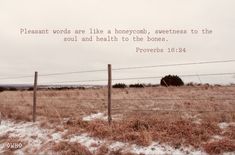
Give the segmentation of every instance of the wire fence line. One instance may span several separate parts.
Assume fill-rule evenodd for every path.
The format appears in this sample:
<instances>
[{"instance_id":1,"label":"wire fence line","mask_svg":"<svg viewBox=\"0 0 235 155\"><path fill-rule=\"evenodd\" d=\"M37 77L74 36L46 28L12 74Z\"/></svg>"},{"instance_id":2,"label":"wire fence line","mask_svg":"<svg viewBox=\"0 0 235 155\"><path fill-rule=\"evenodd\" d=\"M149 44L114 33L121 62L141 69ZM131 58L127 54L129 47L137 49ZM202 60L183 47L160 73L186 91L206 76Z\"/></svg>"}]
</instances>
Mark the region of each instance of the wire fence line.
<instances>
[{"instance_id":1,"label":"wire fence line","mask_svg":"<svg viewBox=\"0 0 235 155\"><path fill-rule=\"evenodd\" d=\"M140 111L145 112L143 111L150 112L148 111L157 112L178 112L176 113L180 112L178 113L182 112L180 113L185 112L198 112L196 113L200 112L198 113L202 112L217 113L226 112L230 113L234 113L235 111L235 110L213 110L215 111L211 110L180 110L164 109L129 109L126 111ZM115 108L111 110L116 111L122 111L126 109L116 108L115 110Z\"/></svg>"},{"instance_id":2,"label":"wire fence line","mask_svg":"<svg viewBox=\"0 0 235 155\"><path fill-rule=\"evenodd\" d=\"M231 101L235 101L235 97L234 99L226 98L206 98L208 99L204 98L140 98L142 99L138 98L132 98L128 99L111 99L114 100L118 101L123 100L155 100L162 101L167 100L165 101L174 100L187 100L200 101L207 100L205 101L209 100L216 101L214 100L219 101L224 100Z\"/></svg>"},{"instance_id":3,"label":"wire fence line","mask_svg":"<svg viewBox=\"0 0 235 155\"><path fill-rule=\"evenodd\" d=\"M143 66L131 67L115 68L113 69L114 71L121 70L139 69L148 68L153 68L164 67L179 66L195 65L208 64L226 63L231 62L235 62L235 60L221 60L217 61L210 61L194 62L183 63L167 64L154 65L150 66Z\"/></svg>"},{"instance_id":4,"label":"wire fence line","mask_svg":"<svg viewBox=\"0 0 235 155\"><path fill-rule=\"evenodd\" d=\"M191 97L186 98L178 96L174 96L170 97L166 98L154 98L150 97L140 98L141 97L135 98L113 98L109 99L105 98L76 98L69 96L66 97L71 100L82 101L101 101L108 104L108 111L113 110L119 110L127 111L125 110L134 111L157 111L180 112L216 112L214 113L221 112L229 112L227 113L235 112L235 109L225 110L175 110L174 108L175 102L188 101L188 100L193 101L232 101L227 103L231 104L235 103L235 91L234 94L231 98L227 97L219 98L218 96L214 97L203 97L199 98ZM108 85L108 89L112 89L112 82L119 81L137 80L154 79L159 79L164 76L149 76L135 77L115 78L111 78L111 76L108 76L108 79L104 79L82 80L59 81L41 82L37 83L37 81L38 75L35 71L34 84L34 95L36 94L37 89L42 88L44 86L49 86L49 84L53 85L67 83L82 83L105 82L109 83ZM151 101L166 101L170 102L170 101L174 102L171 109L132 109L114 108L110 107L112 102L129 101L142 101L146 102ZM161 67L177 66L190 65L211 64L218 63L222 63L235 62L235 60L228 60L224 61L212 61L202 62L190 63L172 64L162 65L135 67L117 68L112 69L111 72L114 70L115 71L134 69L143 69ZM201 83L200 77L205 76L220 76L235 75L235 72L225 72L223 73L215 73L193 74L189 74L177 75L180 77L199 77ZM56 73L48 74L42 74L38 77L58 76L63 75L86 73L101 72L107 72L107 70L86 70L88 71L65 72ZM34 76L19 76L17 77L10 77L7 79L31 78ZM44 97L38 96L38 100L39 99L55 98L52 96L48 96ZM34 105L33 103L34 110L36 105L36 98L37 97L33 96ZM111 97L112 91L109 91L107 96ZM8 78L0 78L0 80L4 80ZM235 85L231 85L231 87L235 87ZM44 87L45 88L50 89L50 87ZM64 99L62 98L56 98L59 99ZM110 70L108 73L110 74ZM166 95L170 96L170 94ZM35 116L35 111L34 114Z\"/></svg>"},{"instance_id":5,"label":"wire fence line","mask_svg":"<svg viewBox=\"0 0 235 155\"><path fill-rule=\"evenodd\" d=\"M81 80L65 81L49 82L40 82L41 85L48 84L53 84L70 83L76 83L93 82L107 82L108 79L100 79L96 80L94 79L92 80ZM152 79L160 79L164 76L149 76L147 77L138 77L122 78L115 78L111 80L113 81L118 81L135 80ZM182 77L186 77L203 76L218 76L231 75L235 75L235 72L230 72L232 73L218 73L202 74L194 74L178 75L178 76Z\"/></svg>"},{"instance_id":6,"label":"wire fence line","mask_svg":"<svg viewBox=\"0 0 235 155\"><path fill-rule=\"evenodd\" d=\"M62 72L47 74L40 74L39 77L55 76L64 75L76 74L87 73L102 72L108 71L104 69L102 70L92 70L80 71L66 72ZM10 77L6 77L0 78L0 80L16 79L31 78L34 76L32 75L26 75L22 76L18 76Z\"/></svg>"},{"instance_id":7,"label":"wire fence line","mask_svg":"<svg viewBox=\"0 0 235 155\"><path fill-rule=\"evenodd\" d=\"M129 67L117 68L113 68L112 71L130 70L137 69L157 68L162 67L182 66L194 65L211 64L228 63L235 62L235 60L231 59L232 60L222 60L210 61L192 62L183 63L165 64L156 65L146 66L139 66ZM40 74L39 77L56 76L64 75L77 74L88 73L101 72L105 72L108 70L106 69L99 69L95 70L83 70L79 71L63 72L52 73L44 74ZM4 77L0 78L0 80L18 79L31 78L34 76L30 75L23 75L21 76L14 76Z\"/></svg>"},{"instance_id":8,"label":"wire fence line","mask_svg":"<svg viewBox=\"0 0 235 155\"><path fill-rule=\"evenodd\" d=\"M66 101L70 100L77 101L106 101L106 99L84 99L74 98L68 97L70 98L66 97L68 98L64 97L65 98L61 97L52 97L50 96L46 97L42 97L38 96L38 99L43 100L43 99L48 100L48 98L53 99L66 99ZM14 97L12 98L5 98L1 101L7 100L8 101L12 101L10 100L15 101L17 99L18 101L23 100L32 99L32 97Z\"/></svg>"},{"instance_id":9,"label":"wire fence line","mask_svg":"<svg viewBox=\"0 0 235 155\"><path fill-rule=\"evenodd\" d=\"M210 101L208 100L215 101L235 101L235 96L234 94L234 98L112 98L112 101L136 101L140 100L149 101L161 101L178 100L182 100L203 101ZM105 103L107 99L105 98L85 98L67 97L58 97L54 96L42 97L38 96L39 98L37 99L49 99L47 98L56 99L62 99L78 101L105 101ZM2 100L11 100L15 101L15 99L20 100L30 99L33 97L29 96L27 97L19 97L5 98Z\"/></svg>"}]
</instances>

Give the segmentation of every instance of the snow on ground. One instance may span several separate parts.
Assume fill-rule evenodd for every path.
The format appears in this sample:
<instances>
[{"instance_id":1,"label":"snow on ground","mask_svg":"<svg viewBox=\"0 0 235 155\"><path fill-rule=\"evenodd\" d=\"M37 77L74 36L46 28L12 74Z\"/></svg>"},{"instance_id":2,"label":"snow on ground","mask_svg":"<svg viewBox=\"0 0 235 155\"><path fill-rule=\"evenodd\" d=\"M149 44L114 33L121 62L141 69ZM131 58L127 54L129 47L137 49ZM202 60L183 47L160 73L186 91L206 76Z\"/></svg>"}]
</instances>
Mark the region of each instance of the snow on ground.
<instances>
[{"instance_id":1,"label":"snow on ground","mask_svg":"<svg viewBox=\"0 0 235 155\"><path fill-rule=\"evenodd\" d=\"M13 138L18 137L20 140L25 141L31 145L32 147L30 148L38 148L42 145L43 141L47 140L48 131L46 130L41 129L31 123L20 123L16 124L12 122L8 121L2 121L2 123L0 126L0 136L7 135L11 138Z\"/></svg>"},{"instance_id":2,"label":"snow on ground","mask_svg":"<svg viewBox=\"0 0 235 155\"><path fill-rule=\"evenodd\" d=\"M114 142L109 145L109 149L113 151L116 151L125 147L127 145L125 143L121 142L117 142L119 141L115 142Z\"/></svg>"},{"instance_id":3,"label":"snow on ground","mask_svg":"<svg viewBox=\"0 0 235 155\"><path fill-rule=\"evenodd\" d=\"M193 150L189 148L187 148L175 149L169 146L163 145L159 145L159 143L153 142L150 146L144 147L136 145L132 145L131 147L131 151L132 153L141 154L153 155L158 154L166 154L183 155L189 153L193 155L205 155L207 154L199 150Z\"/></svg>"},{"instance_id":4,"label":"snow on ground","mask_svg":"<svg viewBox=\"0 0 235 155\"><path fill-rule=\"evenodd\" d=\"M213 135L211 139L212 141L219 140L223 140L221 139L225 138L219 135L215 135L214 136Z\"/></svg>"},{"instance_id":5,"label":"snow on ground","mask_svg":"<svg viewBox=\"0 0 235 155\"><path fill-rule=\"evenodd\" d=\"M202 119L198 118L200 115L201 114L191 115L187 113L183 113L185 118L187 119L191 119L193 123L197 124L201 124L202 123Z\"/></svg>"},{"instance_id":6,"label":"snow on ground","mask_svg":"<svg viewBox=\"0 0 235 155\"><path fill-rule=\"evenodd\" d=\"M100 112L98 113L93 114L83 117L82 120L85 121L100 120L107 121L108 120L108 116L103 113ZM118 114L120 115L112 115L112 119L115 120L121 119L122 117L122 115Z\"/></svg>"},{"instance_id":7,"label":"snow on ground","mask_svg":"<svg viewBox=\"0 0 235 155\"><path fill-rule=\"evenodd\" d=\"M235 126L235 122L229 122L231 123L223 122L221 123L220 123L217 125L221 128L219 129L226 129L230 126Z\"/></svg>"},{"instance_id":8,"label":"snow on ground","mask_svg":"<svg viewBox=\"0 0 235 155\"><path fill-rule=\"evenodd\" d=\"M61 133L53 133L55 132L54 130L44 129L40 128L38 124L37 123L27 122L14 123L14 122L7 120L3 120L0 126L0 136L8 135L10 139L11 138L19 138L19 143L23 142L21 143L22 147L15 152L17 154L24 154L22 153L26 151L29 152L36 152L44 147L45 148L46 144L51 141L56 141L60 139L61 139ZM4 149L10 143L7 142L0 144L0 154L3 153Z\"/></svg>"},{"instance_id":9,"label":"snow on ground","mask_svg":"<svg viewBox=\"0 0 235 155\"><path fill-rule=\"evenodd\" d=\"M103 145L107 146L110 151L116 151L120 149L122 149L123 152L129 152L137 154L155 155L158 154L168 154L181 155L188 154L188 153L192 155L205 155L207 154L199 150L194 150L191 148L185 148L175 149L169 146L165 145L160 145L159 143L155 142L154 142L149 146L145 147L133 144L126 143L115 141L117 142L111 141L106 141L91 137L86 134L81 134L83 135L76 135L70 138L70 142L78 142L88 148L90 152L94 153L100 148L98 147Z\"/></svg>"},{"instance_id":10,"label":"snow on ground","mask_svg":"<svg viewBox=\"0 0 235 155\"><path fill-rule=\"evenodd\" d=\"M62 140L62 134L60 133L53 133L51 136L53 141L54 140L56 142L60 142L58 141Z\"/></svg>"},{"instance_id":11,"label":"snow on ground","mask_svg":"<svg viewBox=\"0 0 235 155\"><path fill-rule=\"evenodd\" d=\"M235 126L235 123L233 122L228 123L226 122L222 122L217 124L218 126L222 131L223 134L229 126ZM222 140L224 137L220 135L215 135L211 136L210 142L211 140L211 142L215 141Z\"/></svg>"},{"instance_id":12,"label":"snow on ground","mask_svg":"<svg viewBox=\"0 0 235 155\"><path fill-rule=\"evenodd\" d=\"M221 122L223 123L219 123L218 125L220 128L221 129L225 129L230 126L229 125L229 124L225 122Z\"/></svg>"},{"instance_id":13,"label":"snow on ground","mask_svg":"<svg viewBox=\"0 0 235 155\"><path fill-rule=\"evenodd\" d=\"M110 151L116 151L121 149L124 152L129 152L137 154L155 155L156 154L169 154L182 155L180 154L202 155L207 154L200 150L196 150L192 148L187 148L183 147L178 149L176 149L167 145L159 144L158 142L154 142L150 145L146 147L141 146L134 144L125 143L117 141L113 141L103 140L97 138L91 137L87 134L82 134L70 135L67 139L63 139L63 135L68 131L59 132L51 129L43 129L38 126L40 125L36 123L26 122L15 123L11 121L7 120L3 120L0 126L0 136L8 135L8 136L13 138L18 137L22 142L26 142L22 148L15 151L15 154L24 155L25 151L27 153L41 152L42 155L44 153L49 154L53 154L50 147L49 142L58 142L62 141L71 142L76 142L88 148L92 153L96 153L101 146L107 146ZM95 118L101 118L104 116L102 113L98 113L98 114L90 116L85 117L85 121ZM6 144L0 140L0 154L4 152L4 147ZM225 123L218 124L221 128L226 129L231 123L229 125ZM212 138L216 139L220 139L222 137L216 135Z\"/></svg>"},{"instance_id":14,"label":"snow on ground","mask_svg":"<svg viewBox=\"0 0 235 155\"><path fill-rule=\"evenodd\" d=\"M104 141L90 137L86 134L80 134L82 135L78 135L73 137L68 141L73 142L77 142L88 148L89 150L90 151L94 153L96 153L94 152L98 149L97 146L98 146L103 143L104 143Z\"/></svg>"},{"instance_id":15,"label":"snow on ground","mask_svg":"<svg viewBox=\"0 0 235 155\"><path fill-rule=\"evenodd\" d=\"M83 117L83 121L91 121L96 119L103 120L107 120L107 115L106 117L104 113L95 113L97 114L92 114L88 116Z\"/></svg>"}]
</instances>

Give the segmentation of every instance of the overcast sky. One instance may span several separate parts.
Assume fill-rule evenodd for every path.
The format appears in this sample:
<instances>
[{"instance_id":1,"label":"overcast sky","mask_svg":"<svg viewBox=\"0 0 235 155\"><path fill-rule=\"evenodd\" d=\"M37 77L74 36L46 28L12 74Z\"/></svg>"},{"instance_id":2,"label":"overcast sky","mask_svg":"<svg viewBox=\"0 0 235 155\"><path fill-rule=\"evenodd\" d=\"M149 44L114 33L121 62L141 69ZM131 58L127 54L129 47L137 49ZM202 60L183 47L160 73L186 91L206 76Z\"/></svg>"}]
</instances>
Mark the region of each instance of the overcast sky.
<instances>
[{"instance_id":1,"label":"overcast sky","mask_svg":"<svg viewBox=\"0 0 235 155\"><path fill-rule=\"evenodd\" d=\"M108 62L112 64L113 68L165 64L235 59L235 48L234 44L235 38L235 0L173 0L120 0L116 1L112 0L42 0L38 1L32 0L0 0L0 78L25 75L33 75L34 71L38 71L39 75L47 73L100 69L106 69ZM19 35L20 28L39 29L47 28L50 29L68 28L75 29L84 28L86 29L92 27L103 28L138 29L147 28L151 30L158 29L176 29L209 28L213 30L213 34L208 36L175 37L167 42L168 47L175 47L179 46L188 48L188 52L184 54L141 54L135 52L135 46L146 47L165 47L167 44L157 43L148 44L144 43L130 43L126 44L118 43L67 43L62 41L60 37L47 36L43 37ZM151 76L163 76L169 74L193 74L216 73L235 72L235 63L229 63L171 67L125 71L114 72L112 77L117 78ZM73 75L45 77L40 77L39 82L71 81L93 79L107 79L107 72L95 73ZM186 81L220 83L235 83L235 77L231 75L229 76L195 77L182 79ZM27 79L12 79L6 80L0 79L0 84L5 83L28 83L33 82L31 78ZM128 82L147 82L158 83L159 79L151 80L134 80Z\"/></svg>"}]
</instances>

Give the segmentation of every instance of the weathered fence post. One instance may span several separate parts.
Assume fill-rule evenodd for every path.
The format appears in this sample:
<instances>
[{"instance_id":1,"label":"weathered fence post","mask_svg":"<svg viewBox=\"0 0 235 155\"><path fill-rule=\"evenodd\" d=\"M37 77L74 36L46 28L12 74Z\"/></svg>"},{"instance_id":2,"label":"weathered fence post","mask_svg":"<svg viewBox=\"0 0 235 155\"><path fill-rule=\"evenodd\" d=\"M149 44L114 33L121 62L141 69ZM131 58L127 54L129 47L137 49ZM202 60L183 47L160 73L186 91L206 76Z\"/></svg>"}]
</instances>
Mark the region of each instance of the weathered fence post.
<instances>
[{"instance_id":1,"label":"weathered fence post","mask_svg":"<svg viewBox=\"0 0 235 155\"><path fill-rule=\"evenodd\" d=\"M111 98L112 84L112 73L111 64L108 64L108 121L110 125L112 120L111 113Z\"/></svg>"},{"instance_id":2,"label":"weathered fence post","mask_svg":"<svg viewBox=\"0 0 235 155\"><path fill-rule=\"evenodd\" d=\"M33 100L33 122L37 121L36 120L36 108L37 94L37 86L38 72L35 72L34 81L34 85Z\"/></svg>"}]
</instances>

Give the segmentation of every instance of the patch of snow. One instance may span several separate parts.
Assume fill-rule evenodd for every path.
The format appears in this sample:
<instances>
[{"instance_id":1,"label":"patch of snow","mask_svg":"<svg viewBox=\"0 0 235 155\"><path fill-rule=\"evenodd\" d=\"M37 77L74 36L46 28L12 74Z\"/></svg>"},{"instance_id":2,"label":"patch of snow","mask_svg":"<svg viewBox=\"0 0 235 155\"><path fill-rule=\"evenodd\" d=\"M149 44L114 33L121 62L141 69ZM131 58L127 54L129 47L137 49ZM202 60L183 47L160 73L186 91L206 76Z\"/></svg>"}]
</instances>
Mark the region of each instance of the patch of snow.
<instances>
[{"instance_id":1,"label":"patch of snow","mask_svg":"<svg viewBox=\"0 0 235 155\"><path fill-rule=\"evenodd\" d=\"M63 123L67 124L69 122L70 118L63 118Z\"/></svg>"},{"instance_id":2,"label":"patch of snow","mask_svg":"<svg viewBox=\"0 0 235 155\"><path fill-rule=\"evenodd\" d=\"M90 121L98 119L103 120L107 120L107 115L106 117L104 113L95 113L97 114L92 114L88 116L83 117L83 121Z\"/></svg>"},{"instance_id":3,"label":"patch of snow","mask_svg":"<svg viewBox=\"0 0 235 155\"><path fill-rule=\"evenodd\" d=\"M226 129L229 125L229 123L223 122L221 123L220 123L217 125L221 128L219 129Z\"/></svg>"},{"instance_id":4,"label":"patch of snow","mask_svg":"<svg viewBox=\"0 0 235 155\"><path fill-rule=\"evenodd\" d=\"M212 139L215 140L222 140L223 138L224 137L217 135L212 136Z\"/></svg>"},{"instance_id":5,"label":"patch of snow","mask_svg":"<svg viewBox=\"0 0 235 155\"><path fill-rule=\"evenodd\" d=\"M99 112L99 113L92 114L84 117L82 119L83 121L87 121L98 120L107 121L108 120L108 116L103 113ZM115 120L121 120L123 116L122 114L115 114L117 115L112 115L112 119Z\"/></svg>"},{"instance_id":6,"label":"patch of snow","mask_svg":"<svg viewBox=\"0 0 235 155\"><path fill-rule=\"evenodd\" d=\"M9 121L2 121L2 124L0 126L0 136L7 134L11 137L17 137L24 142L28 144L21 149L15 151L16 154L33 153L37 152L42 153L50 154L50 148L47 144L50 142L58 142L62 140L68 142L74 142L79 143L84 146L88 148L92 153L96 153L97 150L103 145L107 146L110 151L115 151L121 149L125 152L131 152L137 154L145 154L149 155L162 154L174 154L178 155L185 154L200 155L207 154L199 150L195 150L189 147L187 148L182 148L176 149L167 145L163 145L156 142L154 142L149 146L145 147L133 144L125 143L117 141L113 141L101 140L97 138L91 137L86 134L73 135L73 136L67 139L63 139L62 135L67 131L61 132L56 132L51 129L42 129L35 123L27 122L29 123L16 123ZM92 118L102 117L105 115L102 113L98 113L97 115L89 117ZM4 144L0 144L0 155L4 148Z\"/></svg>"},{"instance_id":7,"label":"patch of snow","mask_svg":"<svg viewBox=\"0 0 235 155\"><path fill-rule=\"evenodd\" d=\"M205 155L207 154L199 150L194 150L191 148L187 148L175 149L169 146L165 145L160 145L159 143L155 142L154 142L149 146L145 147L134 144L125 143L117 141L115 142L110 142L91 137L86 134L81 134L83 135L78 135L71 138L70 137L70 142L77 142L88 148L92 153L96 153L96 152L102 144L109 144L107 145L110 151L115 151L121 149L122 149L122 151L128 152L128 151L135 154L143 154L150 155L163 154L167 154L182 155L187 154L187 152L192 155ZM91 147L92 144L96 144L96 147Z\"/></svg>"},{"instance_id":8,"label":"patch of snow","mask_svg":"<svg viewBox=\"0 0 235 155\"><path fill-rule=\"evenodd\" d=\"M229 127L230 126L235 126L235 122L229 122L231 123L223 122L221 123L218 124L218 125L221 129L225 129Z\"/></svg>"},{"instance_id":9,"label":"patch of snow","mask_svg":"<svg viewBox=\"0 0 235 155\"><path fill-rule=\"evenodd\" d=\"M0 144L0 153L2 153L3 148L4 150L5 145L4 144Z\"/></svg>"},{"instance_id":10,"label":"patch of snow","mask_svg":"<svg viewBox=\"0 0 235 155\"><path fill-rule=\"evenodd\" d=\"M211 137L218 140L224 139L223 138L223 137L218 135L214 135L214 136Z\"/></svg>"},{"instance_id":11,"label":"patch of snow","mask_svg":"<svg viewBox=\"0 0 235 155\"><path fill-rule=\"evenodd\" d=\"M23 143L24 141L31 145L28 148L24 146L23 145L23 149L38 149L41 147L42 143L48 139L48 131L40 128L36 126L36 124L30 122L24 123L14 123L10 121L2 121L2 123L0 126L0 136L3 135L7 135L7 133L9 137L15 137L19 138Z\"/></svg>"},{"instance_id":12,"label":"patch of snow","mask_svg":"<svg viewBox=\"0 0 235 155\"><path fill-rule=\"evenodd\" d=\"M202 122L202 120L200 119L196 119L198 120L193 121L193 123L198 124L200 125Z\"/></svg>"},{"instance_id":13,"label":"patch of snow","mask_svg":"<svg viewBox=\"0 0 235 155\"><path fill-rule=\"evenodd\" d=\"M54 133L50 136L52 136L52 140L57 141L61 140L62 137L60 133Z\"/></svg>"},{"instance_id":14,"label":"patch of snow","mask_svg":"<svg viewBox=\"0 0 235 155\"><path fill-rule=\"evenodd\" d=\"M115 142L114 142L109 145L109 149L113 151L116 151L125 147L126 146L128 145L122 142L117 142L119 141Z\"/></svg>"},{"instance_id":15,"label":"patch of snow","mask_svg":"<svg viewBox=\"0 0 235 155\"><path fill-rule=\"evenodd\" d=\"M192 119L196 119L201 115L199 114L193 115L188 113L184 113L184 117L187 118Z\"/></svg>"},{"instance_id":16,"label":"patch of snow","mask_svg":"<svg viewBox=\"0 0 235 155\"><path fill-rule=\"evenodd\" d=\"M151 109L158 111L156 110L161 110L161 108L155 107Z\"/></svg>"},{"instance_id":17,"label":"patch of snow","mask_svg":"<svg viewBox=\"0 0 235 155\"><path fill-rule=\"evenodd\" d=\"M203 152L198 150L193 150L189 148L185 148L175 149L169 146L165 145L160 145L159 143L153 142L152 144L146 147L136 145L132 145L130 150L132 153L139 154L153 155L160 154L167 154L180 155L184 155L190 153L188 154L197 155L205 155L207 154Z\"/></svg>"},{"instance_id":18,"label":"patch of snow","mask_svg":"<svg viewBox=\"0 0 235 155\"><path fill-rule=\"evenodd\" d=\"M20 141L22 141L23 146L22 148L15 151L15 154L24 154L24 152L28 152L26 153L32 152L39 151L44 148L48 148L46 146L48 142L53 141L57 141L61 140L61 133L55 133L55 131L51 129L43 129L38 126L38 123L26 122L15 123L11 121L7 120L3 120L0 126L0 136L4 135L8 135L10 137L19 138ZM4 146L6 142L1 144L0 145L0 154L3 153ZM24 142L26 142L26 144L24 147Z\"/></svg>"},{"instance_id":19,"label":"patch of snow","mask_svg":"<svg viewBox=\"0 0 235 155\"><path fill-rule=\"evenodd\" d=\"M112 119L115 120L122 120L123 118L123 114L114 114L116 115L112 115Z\"/></svg>"},{"instance_id":20,"label":"patch of snow","mask_svg":"<svg viewBox=\"0 0 235 155\"><path fill-rule=\"evenodd\" d=\"M13 125L11 123L11 122L2 121L1 125L0 126L0 135L2 135L4 131L5 131L10 128L8 127Z\"/></svg>"},{"instance_id":21,"label":"patch of snow","mask_svg":"<svg viewBox=\"0 0 235 155\"><path fill-rule=\"evenodd\" d=\"M187 119L192 119L192 123L199 124L203 123L202 122L202 119L198 118L200 115L200 114L193 115L186 113L184 113L184 117Z\"/></svg>"},{"instance_id":22,"label":"patch of snow","mask_svg":"<svg viewBox=\"0 0 235 155\"><path fill-rule=\"evenodd\" d=\"M153 142L150 146L144 147L136 145L132 145L131 149L129 150L133 153L138 154L142 154L155 155L156 153L161 154L165 154L169 153L166 148L162 146L158 146L158 144L154 143Z\"/></svg>"},{"instance_id":23,"label":"patch of snow","mask_svg":"<svg viewBox=\"0 0 235 155\"><path fill-rule=\"evenodd\" d=\"M14 153L17 155L25 155L25 153L21 150L16 150Z\"/></svg>"},{"instance_id":24,"label":"patch of snow","mask_svg":"<svg viewBox=\"0 0 235 155\"><path fill-rule=\"evenodd\" d=\"M90 147L94 144L98 146L103 143L105 142L103 141L101 141L101 140L90 137L86 134L81 134L83 135L78 135L73 137L68 141L73 142L77 142L83 145L89 149L89 151L93 152L94 153L97 149L97 147Z\"/></svg>"},{"instance_id":25,"label":"patch of snow","mask_svg":"<svg viewBox=\"0 0 235 155\"><path fill-rule=\"evenodd\" d=\"M225 152L227 153L223 153L223 155L234 155L235 153L235 152Z\"/></svg>"}]
</instances>

